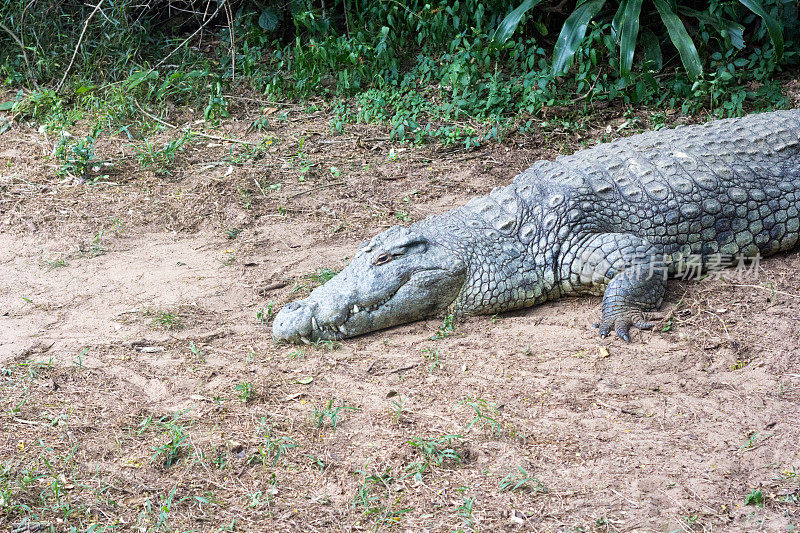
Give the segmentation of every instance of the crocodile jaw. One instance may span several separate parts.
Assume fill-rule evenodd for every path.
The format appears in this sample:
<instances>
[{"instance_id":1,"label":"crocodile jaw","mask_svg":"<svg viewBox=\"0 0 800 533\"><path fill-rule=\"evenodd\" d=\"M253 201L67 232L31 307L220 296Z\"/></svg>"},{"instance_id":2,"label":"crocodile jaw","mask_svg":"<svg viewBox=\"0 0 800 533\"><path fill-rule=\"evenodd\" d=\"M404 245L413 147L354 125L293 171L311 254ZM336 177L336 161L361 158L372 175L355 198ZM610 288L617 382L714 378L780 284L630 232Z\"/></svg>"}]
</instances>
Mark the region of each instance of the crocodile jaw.
<instances>
[{"instance_id":1,"label":"crocodile jaw","mask_svg":"<svg viewBox=\"0 0 800 533\"><path fill-rule=\"evenodd\" d=\"M308 298L287 304L277 315L273 324L273 336L278 341L311 343L321 340L337 340L429 317L443 312L454 300L464 284L466 276L466 265L449 250L402 228L392 228L361 248L351 264L326 284L314 290ZM375 259L388 251L397 253L392 260L377 265Z\"/></svg>"}]
</instances>

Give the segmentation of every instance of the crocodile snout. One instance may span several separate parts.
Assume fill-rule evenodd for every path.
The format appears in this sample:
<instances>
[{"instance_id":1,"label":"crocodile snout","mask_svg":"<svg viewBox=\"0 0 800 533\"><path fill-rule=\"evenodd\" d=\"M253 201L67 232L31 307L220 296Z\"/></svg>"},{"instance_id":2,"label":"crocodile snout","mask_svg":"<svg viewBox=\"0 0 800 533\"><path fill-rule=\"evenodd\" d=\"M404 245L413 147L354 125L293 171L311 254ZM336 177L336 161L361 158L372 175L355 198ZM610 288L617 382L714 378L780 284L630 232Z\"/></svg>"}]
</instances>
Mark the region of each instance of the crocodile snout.
<instances>
[{"instance_id":1,"label":"crocodile snout","mask_svg":"<svg viewBox=\"0 0 800 533\"><path fill-rule=\"evenodd\" d=\"M273 336L280 341L310 341L312 330L312 321L314 310L314 306L306 301L295 301L284 306L275 318L273 325Z\"/></svg>"},{"instance_id":2,"label":"crocodile snout","mask_svg":"<svg viewBox=\"0 0 800 533\"><path fill-rule=\"evenodd\" d=\"M277 341L303 342L307 344L314 341L340 338L348 332L344 324L348 317L346 301L343 297L335 295L321 301L313 296L309 299L289 303L278 313L273 324L273 335Z\"/></svg>"}]
</instances>

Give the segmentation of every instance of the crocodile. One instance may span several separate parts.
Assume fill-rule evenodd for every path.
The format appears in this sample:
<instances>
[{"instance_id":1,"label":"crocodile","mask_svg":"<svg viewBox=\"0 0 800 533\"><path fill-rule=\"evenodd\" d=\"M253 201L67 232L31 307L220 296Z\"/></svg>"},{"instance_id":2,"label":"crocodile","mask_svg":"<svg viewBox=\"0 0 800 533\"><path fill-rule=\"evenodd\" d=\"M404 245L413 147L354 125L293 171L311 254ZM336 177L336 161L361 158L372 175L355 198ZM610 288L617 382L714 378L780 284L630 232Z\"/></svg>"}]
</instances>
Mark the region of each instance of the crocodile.
<instances>
[{"instance_id":1,"label":"crocodile","mask_svg":"<svg viewBox=\"0 0 800 533\"><path fill-rule=\"evenodd\" d=\"M406 227L395 226L362 243L349 265L305 299L286 304L273 320L273 336L277 341L306 342L340 339L438 315L462 316L501 313L569 295L603 295L598 333L604 338L612 331L629 343L631 328L652 329L647 314L662 305L667 278L679 276L691 261L702 271L748 258L758 258L794 248L800 236L800 110L793 109L643 133L533 164L508 184L444 214L432 216Z\"/></svg>"}]
</instances>

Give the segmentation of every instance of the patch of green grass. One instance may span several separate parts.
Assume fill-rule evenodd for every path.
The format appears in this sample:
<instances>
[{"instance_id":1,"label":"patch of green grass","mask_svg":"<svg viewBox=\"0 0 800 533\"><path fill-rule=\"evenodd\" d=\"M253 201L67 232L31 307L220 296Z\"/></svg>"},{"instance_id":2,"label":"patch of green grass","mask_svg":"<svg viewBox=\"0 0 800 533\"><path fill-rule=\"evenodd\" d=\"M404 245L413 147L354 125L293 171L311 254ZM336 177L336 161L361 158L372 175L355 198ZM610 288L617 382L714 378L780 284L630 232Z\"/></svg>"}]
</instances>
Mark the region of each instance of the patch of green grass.
<instances>
[{"instance_id":1,"label":"patch of green grass","mask_svg":"<svg viewBox=\"0 0 800 533\"><path fill-rule=\"evenodd\" d=\"M759 489L754 489L745 497L745 504L749 506L752 505L752 506L763 507L764 505L764 496L763 492Z\"/></svg>"},{"instance_id":2,"label":"patch of green grass","mask_svg":"<svg viewBox=\"0 0 800 533\"><path fill-rule=\"evenodd\" d=\"M440 348L432 349L434 348L424 348L422 351L423 358L430 363L429 368L429 373L432 373L436 369L441 367L440 357L439 354Z\"/></svg>"},{"instance_id":3,"label":"patch of green grass","mask_svg":"<svg viewBox=\"0 0 800 533\"><path fill-rule=\"evenodd\" d=\"M461 504L457 508L458 516L462 519L462 524L465 530L475 530L475 524L473 516L473 509L475 498L463 497Z\"/></svg>"},{"instance_id":4,"label":"patch of green grass","mask_svg":"<svg viewBox=\"0 0 800 533\"><path fill-rule=\"evenodd\" d=\"M275 302L268 302L265 306L257 311L256 316L258 321L262 324L264 324L275 316Z\"/></svg>"},{"instance_id":5,"label":"patch of green grass","mask_svg":"<svg viewBox=\"0 0 800 533\"><path fill-rule=\"evenodd\" d=\"M256 397L256 394L252 386L249 382L242 382L235 386L234 389L238 393L240 401L244 403L248 403Z\"/></svg>"},{"instance_id":6,"label":"patch of green grass","mask_svg":"<svg viewBox=\"0 0 800 533\"><path fill-rule=\"evenodd\" d=\"M406 399L402 395L398 395L396 399L391 401L392 418L395 423L399 423L403 418L406 411L405 404Z\"/></svg>"},{"instance_id":7,"label":"patch of green grass","mask_svg":"<svg viewBox=\"0 0 800 533\"><path fill-rule=\"evenodd\" d=\"M46 269L49 271L59 268L63 268L69 265L66 259L57 259L53 260L43 259L42 262Z\"/></svg>"},{"instance_id":8,"label":"patch of green grass","mask_svg":"<svg viewBox=\"0 0 800 533\"><path fill-rule=\"evenodd\" d=\"M342 342L330 339L320 339L312 343L318 348L322 348L327 350L331 352L340 349L344 346Z\"/></svg>"},{"instance_id":9,"label":"patch of green grass","mask_svg":"<svg viewBox=\"0 0 800 533\"><path fill-rule=\"evenodd\" d=\"M440 340L448 337L454 332L455 328L455 317L452 313L444 318L442 325L438 328L436 333L430 337L430 340Z\"/></svg>"},{"instance_id":10,"label":"patch of green grass","mask_svg":"<svg viewBox=\"0 0 800 533\"><path fill-rule=\"evenodd\" d=\"M303 348L296 348L291 351L287 354L287 358L293 360L298 360L303 358L305 353L304 352Z\"/></svg>"},{"instance_id":11,"label":"patch of green grass","mask_svg":"<svg viewBox=\"0 0 800 533\"><path fill-rule=\"evenodd\" d=\"M54 156L59 164L55 174L62 177L67 176L82 182L91 180L91 172L100 169L101 162L95 158L94 145L101 130L97 127L92 134L80 139L74 139L70 135L62 134L54 150Z\"/></svg>"},{"instance_id":12,"label":"patch of green grass","mask_svg":"<svg viewBox=\"0 0 800 533\"><path fill-rule=\"evenodd\" d=\"M535 476L529 475L527 471L520 466L517 472L508 473L499 483L498 490L502 492L507 491L525 491L535 493L541 492L546 493L547 489Z\"/></svg>"},{"instance_id":13,"label":"patch of green grass","mask_svg":"<svg viewBox=\"0 0 800 533\"><path fill-rule=\"evenodd\" d=\"M143 144L134 146L135 155L142 168L152 170L157 174L170 174L174 167L177 156L185 150L186 145L194 139L194 136L190 130L182 131L179 136L168 141L161 148L156 148L149 139L145 139Z\"/></svg>"},{"instance_id":14,"label":"patch of green grass","mask_svg":"<svg viewBox=\"0 0 800 533\"><path fill-rule=\"evenodd\" d=\"M75 364L79 369L83 369L83 356L87 354L89 352L89 348L83 348L78 354L75 360L73 360L73 364Z\"/></svg>"},{"instance_id":15,"label":"patch of green grass","mask_svg":"<svg viewBox=\"0 0 800 533\"><path fill-rule=\"evenodd\" d=\"M177 312L171 311L156 311L152 313L154 316L151 322L154 327L169 330L179 330L184 328L181 318Z\"/></svg>"},{"instance_id":16,"label":"patch of green grass","mask_svg":"<svg viewBox=\"0 0 800 533\"><path fill-rule=\"evenodd\" d=\"M479 398L475 399L468 397L457 404L471 409L474 413L474 417L464 428L465 433L475 426L481 429L489 428L489 434L495 434L500 437L503 428L498 420L500 414L497 406L493 403Z\"/></svg>"},{"instance_id":17,"label":"patch of green grass","mask_svg":"<svg viewBox=\"0 0 800 533\"><path fill-rule=\"evenodd\" d=\"M384 471L368 473L366 469L357 471L362 477L353 500L353 507L361 509L362 515L374 521L376 530L384 526L388 527L399 522L405 514L412 512L413 508L397 506L402 501L402 496L394 496L392 489L396 481L395 477L392 473L392 468L388 467Z\"/></svg>"},{"instance_id":18,"label":"patch of green grass","mask_svg":"<svg viewBox=\"0 0 800 533\"><path fill-rule=\"evenodd\" d=\"M454 447L453 442L464 438L459 435L445 435L441 437L432 439L425 439L414 437L408 441L408 442L421 458L421 460L413 462L406 467L406 471L419 482L422 482L422 477L425 472L429 471L432 466L437 467L454 466L462 464L462 457L460 452Z\"/></svg>"},{"instance_id":19,"label":"patch of green grass","mask_svg":"<svg viewBox=\"0 0 800 533\"><path fill-rule=\"evenodd\" d=\"M189 424L185 424L183 420L183 413L178 413L171 417L165 416L155 422L155 426L160 430L162 438L167 438L164 443L150 448L155 453L151 456L150 463L160 464L163 468L168 469L185 457L189 455L191 451L191 446L189 440ZM147 417L140 423L139 430L139 434L148 428L152 421L152 417Z\"/></svg>"},{"instance_id":20,"label":"patch of green grass","mask_svg":"<svg viewBox=\"0 0 800 533\"><path fill-rule=\"evenodd\" d=\"M288 436L280 436L276 435L274 426L269 423L266 417L262 417L258 432L258 437L261 441L258 446L258 460L265 466L269 465L275 467L278 463L281 457L285 456L292 450L298 447L297 441Z\"/></svg>"},{"instance_id":21,"label":"patch of green grass","mask_svg":"<svg viewBox=\"0 0 800 533\"><path fill-rule=\"evenodd\" d=\"M317 287L322 285L329 281L341 271L326 267L325 267L303 277L296 281L292 291L294 293L303 290L312 290Z\"/></svg>"},{"instance_id":22,"label":"patch of green grass","mask_svg":"<svg viewBox=\"0 0 800 533\"><path fill-rule=\"evenodd\" d=\"M360 409L356 407L347 405L343 402L336 406L334 405L336 400L332 397L325 406L324 404L322 407L314 406L314 410L313 417L316 422L316 428L323 428L326 419L329 420L332 429L336 428L340 421L340 413L347 410L354 411L359 411Z\"/></svg>"},{"instance_id":23,"label":"patch of green grass","mask_svg":"<svg viewBox=\"0 0 800 533\"><path fill-rule=\"evenodd\" d=\"M104 229L100 229L94 236L88 248L81 246L81 252L83 256L92 258L101 256L107 253L107 249L105 243L105 233Z\"/></svg>"}]
</instances>

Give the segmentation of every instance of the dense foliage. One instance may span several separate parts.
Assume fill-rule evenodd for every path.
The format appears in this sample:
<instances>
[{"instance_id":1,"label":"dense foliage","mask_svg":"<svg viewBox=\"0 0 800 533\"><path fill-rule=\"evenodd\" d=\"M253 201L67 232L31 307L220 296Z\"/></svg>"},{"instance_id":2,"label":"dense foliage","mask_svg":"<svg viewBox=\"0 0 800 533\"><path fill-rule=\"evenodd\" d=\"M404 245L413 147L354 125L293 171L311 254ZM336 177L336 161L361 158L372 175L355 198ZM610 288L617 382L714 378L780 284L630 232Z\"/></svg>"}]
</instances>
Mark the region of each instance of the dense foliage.
<instances>
[{"instance_id":1,"label":"dense foliage","mask_svg":"<svg viewBox=\"0 0 800 533\"><path fill-rule=\"evenodd\" d=\"M22 114L53 113L67 97L104 106L111 120L134 112L137 102L201 102L211 121L226 113L226 93L241 84L275 98L298 98L322 94L340 98L332 128L340 132L348 121L390 121L396 137L422 140L430 136L473 143L494 135L510 117L539 113L543 107L604 99L678 107L689 113L706 108L718 114L738 115L746 108L776 107L785 103L775 72L798 63L798 4L793 0L737 0L678 3L674 0L594 0L550 2L538 0L272 0L266 3L243 0L202 3L179 1L141 3L128 0L93 5L75 0L0 0L0 78L11 88L39 89L16 107ZM479 139L471 126L441 126L467 117L487 126Z\"/></svg>"}]
</instances>

